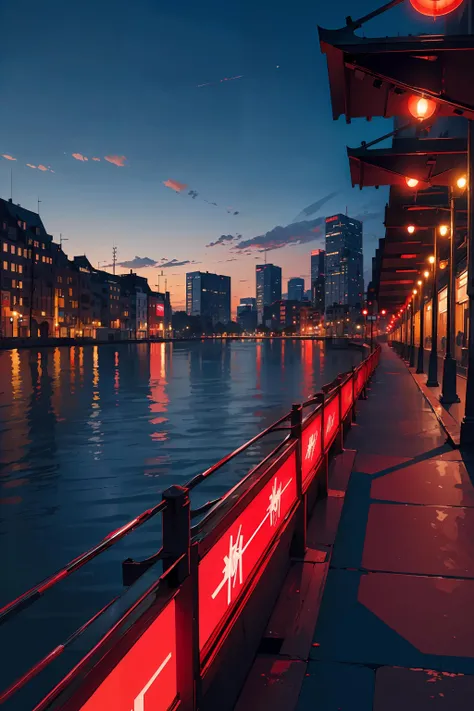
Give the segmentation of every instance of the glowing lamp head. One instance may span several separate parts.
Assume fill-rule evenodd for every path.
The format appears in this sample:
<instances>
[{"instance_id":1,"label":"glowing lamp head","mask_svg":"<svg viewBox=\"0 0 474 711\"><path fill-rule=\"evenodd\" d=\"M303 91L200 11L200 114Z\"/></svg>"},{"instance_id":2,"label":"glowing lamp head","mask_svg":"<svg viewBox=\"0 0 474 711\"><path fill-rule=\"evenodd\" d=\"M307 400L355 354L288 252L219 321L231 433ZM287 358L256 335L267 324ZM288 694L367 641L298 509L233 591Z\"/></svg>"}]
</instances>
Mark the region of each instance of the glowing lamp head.
<instances>
[{"instance_id":1,"label":"glowing lamp head","mask_svg":"<svg viewBox=\"0 0 474 711\"><path fill-rule=\"evenodd\" d=\"M464 176L460 177L459 177L456 182L457 187L462 190L466 188L467 184L467 178Z\"/></svg>"},{"instance_id":2,"label":"glowing lamp head","mask_svg":"<svg viewBox=\"0 0 474 711\"><path fill-rule=\"evenodd\" d=\"M363 309L362 313L365 317L368 314L368 310L367 309Z\"/></svg>"},{"instance_id":3,"label":"glowing lamp head","mask_svg":"<svg viewBox=\"0 0 474 711\"><path fill-rule=\"evenodd\" d=\"M439 232L440 236L444 237L448 234L449 230L449 227L446 225L440 225L439 228Z\"/></svg>"},{"instance_id":4,"label":"glowing lamp head","mask_svg":"<svg viewBox=\"0 0 474 711\"><path fill-rule=\"evenodd\" d=\"M435 112L437 107L436 102L431 99L414 95L408 99L408 110L413 117L421 121L430 118Z\"/></svg>"},{"instance_id":5,"label":"glowing lamp head","mask_svg":"<svg viewBox=\"0 0 474 711\"><path fill-rule=\"evenodd\" d=\"M462 4L463 0L410 0L412 7L421 14L435 18L441 16L446 15L457 9Z\"/></svg>"},{"instance_id":6,"label":"glowing lamp head","mask_svg":"<svg viewBox=\"0 0 474 711\"><path fill-rule=\"evenodd\" d=\"M384 308L381 312L381 315L384 316L386 315L386 311Z\"/></svg>"},{"instance_id":7,"label":"glowing lamp head","mask_svg":"<svg viewBox=\"0 0 474 711\"><path fill-rule=\"evenodd\" d=\"M418 185L419 181L418 180L414 178L406 177L405 179L406 183L409 188L414 188Z\"/></svg>"},{"instance_id":8,"label":"glowing lamp head","mask_svg":"<svg viewBox=\"0 0 474 711\"><path fill-rule=\"evenodd\" d=\"M428 259L428 260L430 264L434 264L435 260L435 257L434 256L430 256Z\"/></svg>"},{"instance_id":9,"label":"glowing lamp head","mask_svg":"<svg viewBox=\"0 0 474 711\"><path fill-rule=\"evenodd\" d=\"M422 284L422 280L418 280L417 283L418 286L421 286Z\"/></svg>"},{"instance_id":10,"label":"glowing lamp head","mask_svg":"<svg viewBox=\"0 0 474 711\"><path fill-rule=\"evenodd\" d=\"M407 231L409 234L413 234L414 233L416 228L415 227L414 225L408 225L407 227Z\"/></svg>"},{"instance_id":11,"label":"glowing lamp head","mask_svg":"<svg viewBox=\"0 0 474 711\"><path fill-rule=\"evenodd\" d=\"M418 289L413 289L412 293L414 294L412 295L416 295L418 293L417 290Z\"/></svg>"},{"instance_id":12,"label":"glowing lamp head","mask_svg":"<svg viewBox=\"0 0 474 711\"><path fill-rule=\"evenodd\" d=\"M426 278L430 277L429 276L429 271L425 270L423 276Z\"/></svg>"}]
</instances>

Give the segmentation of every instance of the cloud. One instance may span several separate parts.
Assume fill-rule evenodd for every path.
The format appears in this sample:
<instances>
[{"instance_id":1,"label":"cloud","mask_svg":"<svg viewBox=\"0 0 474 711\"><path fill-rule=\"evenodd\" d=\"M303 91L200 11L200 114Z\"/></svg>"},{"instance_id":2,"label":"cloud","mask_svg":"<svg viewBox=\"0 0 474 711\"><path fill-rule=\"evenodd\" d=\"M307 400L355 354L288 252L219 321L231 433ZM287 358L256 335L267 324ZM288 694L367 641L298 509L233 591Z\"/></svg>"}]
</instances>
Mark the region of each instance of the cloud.
<instances>
[{"instance_id":1,"label":"cloud","mask_svg":"<svg viewBox=\"0 0 474 711\"><path fill-rule=\"evenodd\" d=\"M222 235L214 242L212 242L206 245L206 247L211 247L221 245L235 241L241 238L241 235Z\"/></svg>"},{"instance_id":2,"label":"cloud","mask_svg":"<svg viewBox=\"0 0 474 711\"><path fill-rule=\"evenodd\" d=\"M375 212L368 212L366 211L353 217L355 219L362 222L367 222L373 220L383 220L385 216L383 211Z\"/></svg>"},{"instance_id":3,"label":"cloud","mask_svg":"<svg viewBox=\"0 0 474 711\"><path fill-rule=\"evenodd\" d=\"M88 158L82 154L80 153L74 153L73 152L72 157L79 161L83 162L87 162L88 160Z\"/></svg>"},{"instance_id":4,"label":"cloud","mask_svg":"<svg viewBox=\"0 0 474 711\"><path fill-rule=\"evenodd\" d=\"M188 197L189 195L192 199L196 199L197 198L199 194L198 192L194 190L190 190L188 193Z\"/></svg>"},{"instance_id":5,"label":"cloud","mask_svg":"<svg viewBox=\"0 0 474 711\"><path fill-rule=\"evenodd\" d=\"M41 164L40 164L37 166L38 170L45 172L48 171L48 167L45 166Z\"/></svg>"},{"instance_id":6,"label":"cloud","mask_svg":"<svg viewBox=\"0 0 474 711\"><path fill-rule=\"evenodd\" d=\"M32 169L36 169L38 167L32 164L28 163L27 162L26 166L32 168Z\"/></svg>"},{"instance_id":7,"label":"cloud","mask_svg":"<svg viewBox=\"0 0 474 711\"><path fill-rule=\"evenodd\" d=\"M168 179L162 183L167 187L177 192L181 192L182 191L188 187L187 184L181 183L175 180L171 179Z\"/></svg>"},{"instance_id":8,"label":"cloud","mask_svg":"<svg viewBox=\"0 0 474 711\"><path fill-rule=\"evenodd\" d=\"M109 155L104 157L105 160L119 167L125 167L125 161L127 160L125 156L121 155L122 156L116 155Z\"/></svg>"},{"instance_id":9,"label":"cloud","mask_svg":"<svg viewBox=\"0 0 474 711\"><path fill-rule=\"evenodd\" d=\"M167 268L184 266L190 264L199 264L199 262L188 260L184 260L180 261L176 259L172 259L172 260L167 261L157 264L158 268Z\"/></svg>"},{"instance_id":10,"label":"cloud","mask_svg":"<svg viewBox=\"0 0 474 711\"><path fill-rule=\"evenodd\" d=\"M92 157L92 161L100 162L102 160L98 157Z\"/></svg>"},{"instance_id":11,"label":"cloud","mask_svg":"<svg viewBox=\"0 0 474 711\"><path fill-rule=\"evenodd\" d=\"M125 261L119 263L118 266L131 269L140 269L148 267L155 267L158 263L156 260L146 257L135 256L134 259Z\"/></svg>"},{"instance_id":12,"label":"cloud","mask_svg":"<svg viewBox=\"0 0 474 711\"><path fill-rule=\"evenodd\" d=\"M301 211L293 221L295 223L302 221L306 217L308 217L320 210L321 207L337 195L338 195L338 192L333 192L308 206Z\"/></svg>"},{"instance_id":13,"label":"cloud","mask_svg":"<svg viewBox=\"0 0 474 711\"><path fill-rule=\"evenodd\" d=\"M240 242L233 247L234 250L257 250L261 251L278 249L290 245L304 244L321 239L326 218L320 217L312 220L293 223L285 227L278 226L262 235L246 240Z\"/></svg>"},{"instance_id":14,"label":"cloud","mask_svg":"<svg viewBox=\"0 0 474 711\"><path fill-rule=\"evenodd\" d=\"M14 157L8 154L1 154L4 159L11 161L15 161L18 160Z\"/></svg>"}]
</instances>

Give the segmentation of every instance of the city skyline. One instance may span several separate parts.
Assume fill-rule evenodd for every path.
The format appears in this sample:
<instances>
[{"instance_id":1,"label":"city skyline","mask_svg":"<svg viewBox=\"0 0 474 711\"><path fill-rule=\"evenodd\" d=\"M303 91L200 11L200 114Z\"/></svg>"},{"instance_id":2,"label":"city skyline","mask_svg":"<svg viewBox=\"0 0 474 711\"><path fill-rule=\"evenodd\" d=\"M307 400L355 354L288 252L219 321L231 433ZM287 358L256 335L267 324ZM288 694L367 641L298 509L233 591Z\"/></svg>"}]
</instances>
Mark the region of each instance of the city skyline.
<instances>
[{"instance_id":1,"label":"city skyline","mask_svg":"<svg viewBox=\"0 0 474 711\"><path fill-rule=\"evenodd\" d=\"M226 272L233 280L232 311L251 286L253 265L263 257L259 250L277 246L284 280L294 276L308 278L307 251L322 244L322 236L313 231L326 213L347 210L355 216L366 215L366 251L369 264L377 238L383 234L381 218L387 191L361 196L350 188L342 136L351 145L377 137L386 129L381 120L347 129L333 123L329 110L321 110L328 92L323 73L325 59L316 52L316 25L337 26L342 15L352 12L347 0L335 8L306 6L274 10L271 28L265 6L256 13L251 2L241 5L243 20L237 28L232 9L214 1L200 9L186 1L179 14L163 13L145 1L131 9L125 2L96 4L91 1L65 6L56 0L49 0L40 8L30 0L1 8L5 26L22 26L22 48L12 36L5 39L3 97L16 110L1 115L0 194L8 199L13 170L13 200L32 211L38 208L56 242L62 233L69 256L87 254L93 265L110 265L113 245L118 247L118 263L138 271L154 286L162 267L176 307L185 308L185 272L193 261L198 269ZM394 11L401 31L421 24L408 7ZM387 29L387 19L375 21L369 30L375 34ZM370 0L359 3L360 13L373 9ZM307 208L323 202L313 213ZM253 52L257 33L259 52Z\"/></svg>"}]
</instances>

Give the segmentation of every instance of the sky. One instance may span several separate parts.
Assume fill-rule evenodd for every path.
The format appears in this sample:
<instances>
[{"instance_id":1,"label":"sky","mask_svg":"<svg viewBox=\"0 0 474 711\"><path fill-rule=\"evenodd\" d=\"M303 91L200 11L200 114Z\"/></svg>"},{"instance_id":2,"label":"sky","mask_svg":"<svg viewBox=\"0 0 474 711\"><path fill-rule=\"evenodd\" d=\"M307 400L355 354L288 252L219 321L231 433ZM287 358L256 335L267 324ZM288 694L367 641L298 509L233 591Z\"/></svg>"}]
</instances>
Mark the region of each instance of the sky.
<instances>
[{"instance_id":1,"label":"sky","mask_svg":"<svg viewBox=\"0 0 474 711\"><path fill-rule=\"evenodd\" d=\"M0 196L8 199L13 181L13 201L35 211L38 206L47 231L58 241L61 232L68 255L86 254L94 266L111 264L113 245L118 249L119 274L132 268L149 280L151 286L170 289L173 309L184 308L186 271L206 270L232 276L232 310L243 296L255 296L255 265L264 261L262 249L267 248L267 261L283 267L283 291L288 278L304 275L309 289L310 251L324 245L320 220L341 211L364 219L365 279L370 280L371 258L383 232L383 210L388 190L351 189L346 146L354 147L392 130L390 121L332 121L325 56L320 54L317 27L342 27L346 16L360 17L381 4L378 0L339 0L333 3L305 0L282 3L250 0L165 3L161 0L42 0L1 0L0 25L17 29L3 34L0 49ZM415 13L407 2L364 26L367 36L443 31L440 25Z\"/></svg>"}]
</instances>

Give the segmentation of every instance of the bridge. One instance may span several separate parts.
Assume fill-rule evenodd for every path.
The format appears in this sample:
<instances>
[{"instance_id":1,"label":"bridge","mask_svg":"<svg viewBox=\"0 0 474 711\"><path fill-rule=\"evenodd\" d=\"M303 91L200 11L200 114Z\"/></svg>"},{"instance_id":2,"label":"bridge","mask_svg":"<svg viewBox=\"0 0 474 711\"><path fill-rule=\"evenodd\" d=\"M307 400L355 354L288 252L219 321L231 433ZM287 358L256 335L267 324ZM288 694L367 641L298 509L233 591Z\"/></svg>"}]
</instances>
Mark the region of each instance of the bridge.
<instances>
[{"instance_id":1,"label":"bridge","mask_svg":"<svg viewBox=\"0 0 474 711\"><path fill-rule=\"evenodd\" d=\"M444 701L443 708L465 708L474 688L474 626L470 607L474 590L474 490L469 476L474 460L449 445L435 415L404 364L388 346L378 347L358 366L323 389L183 487L173 486L163 493L162 500L0 611L0 622L7 625L64 580L151 519L162 517L162 547L146 561L123 561L124 591L30 669L23 670L0 695L4 708L137 711L254 710L264 708L304 711L311 709L366 709L433 708L433 700ZM281 438L272 451L227 494L192 511L190 493L230 461L270 434ZM84 650L72 668L59 673L54 666L74 648ZM32 702L33 686L44 692Z\"/></svg>"}]
</instances>

